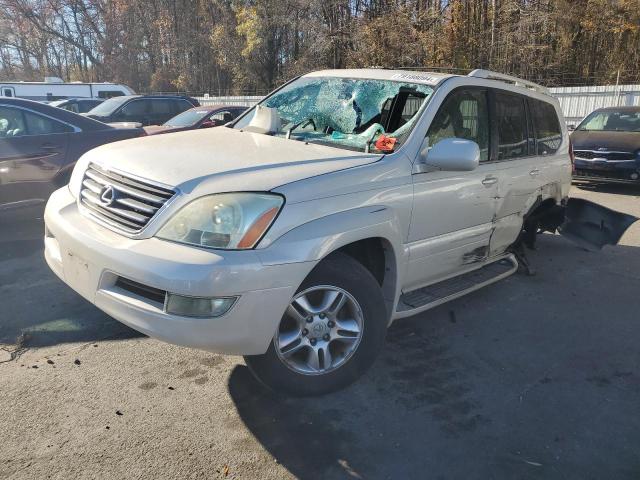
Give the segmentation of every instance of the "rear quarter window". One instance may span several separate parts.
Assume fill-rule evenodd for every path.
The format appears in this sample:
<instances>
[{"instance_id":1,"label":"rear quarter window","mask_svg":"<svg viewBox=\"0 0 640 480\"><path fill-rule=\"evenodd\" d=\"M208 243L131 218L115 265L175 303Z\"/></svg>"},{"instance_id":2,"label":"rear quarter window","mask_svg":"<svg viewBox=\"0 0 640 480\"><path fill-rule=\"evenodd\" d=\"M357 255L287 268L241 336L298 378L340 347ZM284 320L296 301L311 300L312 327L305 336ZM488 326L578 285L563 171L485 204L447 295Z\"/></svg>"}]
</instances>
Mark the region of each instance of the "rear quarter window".
<instances>
[{"instance_id":1,"label":"rear quarter window","mask_svg":"<svg viewBox=\"0 0 640 480\"><path fill-rule=\"evenodd\" d=\"M562 141L562 133L559 121L555 107L551 104L546 102L534 99L529 99L529 104L536 136L536 155L547 155L555 153L559 148Z\"/></svg>"}]
</instances>

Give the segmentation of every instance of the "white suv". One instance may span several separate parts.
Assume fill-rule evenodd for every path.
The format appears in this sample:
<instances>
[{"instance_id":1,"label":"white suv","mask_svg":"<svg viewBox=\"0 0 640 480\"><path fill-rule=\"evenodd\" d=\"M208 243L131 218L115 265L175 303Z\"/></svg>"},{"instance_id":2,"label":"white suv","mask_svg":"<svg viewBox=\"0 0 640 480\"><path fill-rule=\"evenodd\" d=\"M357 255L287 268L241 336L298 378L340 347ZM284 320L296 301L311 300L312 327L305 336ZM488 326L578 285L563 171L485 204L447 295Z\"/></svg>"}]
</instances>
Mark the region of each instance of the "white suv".
<instances>
[{"instance_id":1,"label":"white suv","mask_svg":"<svg viewBox=\"0 0 640 480\"><path fill-rule=\"evenodd\" d=\"M634 219L582 202L566 207L572 172L570 143L558 104L541 86L479 69L466 76L375 69L317 71L290 81L227 127L136 139L103 146L84 155L75 168L69 185L53 193L46 208L45 256L50 267L68 285L111 316L137 330L168 342L222 353L243 355L252 372L270 388L296 395L322 394L348 385L372 365L384 342L386 330L392 321L421 312L516 272L521 243L532 243L537 231L563 228L566 234L598 246L615 242Z\"/></svg>"}]
</instances>

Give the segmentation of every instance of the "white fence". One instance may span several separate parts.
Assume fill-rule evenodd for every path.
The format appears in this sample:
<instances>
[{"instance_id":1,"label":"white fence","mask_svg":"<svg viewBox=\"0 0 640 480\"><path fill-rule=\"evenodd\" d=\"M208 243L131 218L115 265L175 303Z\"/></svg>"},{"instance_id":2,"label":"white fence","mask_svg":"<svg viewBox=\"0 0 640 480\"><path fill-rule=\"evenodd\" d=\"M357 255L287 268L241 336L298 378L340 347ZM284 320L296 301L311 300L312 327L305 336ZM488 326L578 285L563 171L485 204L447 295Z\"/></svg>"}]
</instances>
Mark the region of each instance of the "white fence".
<instances>
[{"instance_id":1,"label":"white fence","mask_svg":"<svg viewBox=\"0 0 640 480\"><path fill-rule=\"evenodd\" d=\"M616 86L565 87L550 88L549 91L558 99L567 123L576 125L587 115L597 108L616 106L640 106L640 85L620 85Z\"/></svg>"},{"instance_id":2,"label":"white fence","mask_svg":"<svg viewBox=\"0 0 640 480\"><path fill-rule=\"evenodd\" d=\"M613 106L640 106L640 85L619 85L617 86L564 87L549 88L550 92L558 99L564 114L567 124L576 124L589 113L598 108ZM211 105L215 104L252 106L260 100L262 96L205 96L197 98L202 105Z\"/></svg>"},{"instance_id":3,"label":"white fence","mask_svg":"<svg viewBox=\"0 0 640 480\"><path fill-rule=\"evenodd\" d=\"M212 96L206 95L201 97L194 97L199 101L201 105L234 105L245 106L249 107L254 105L264 97L260 96Z\"/></svg>"}]
</instances>

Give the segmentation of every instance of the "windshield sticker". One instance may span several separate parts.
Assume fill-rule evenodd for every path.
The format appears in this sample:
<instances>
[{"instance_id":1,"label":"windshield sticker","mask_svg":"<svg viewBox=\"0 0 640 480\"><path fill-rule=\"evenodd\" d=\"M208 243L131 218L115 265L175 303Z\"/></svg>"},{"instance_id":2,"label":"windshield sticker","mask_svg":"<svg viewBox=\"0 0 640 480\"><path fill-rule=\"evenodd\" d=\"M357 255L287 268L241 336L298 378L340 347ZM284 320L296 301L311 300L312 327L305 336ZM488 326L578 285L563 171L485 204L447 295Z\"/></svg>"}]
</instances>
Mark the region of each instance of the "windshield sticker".
<instances>
[{"instance_id":1,"label":"windshield sticker","mask_svg":"<svg viewBox=\"0 0 640 480\"><path fill-rule=\"evenodd\" d=\"M428 75L417 74L411 73L397 73L399 74L394 74L391 78L395 80L400 80L416 82L431 84L436 84L441 78Z\"/></svg>"}]
</instances>

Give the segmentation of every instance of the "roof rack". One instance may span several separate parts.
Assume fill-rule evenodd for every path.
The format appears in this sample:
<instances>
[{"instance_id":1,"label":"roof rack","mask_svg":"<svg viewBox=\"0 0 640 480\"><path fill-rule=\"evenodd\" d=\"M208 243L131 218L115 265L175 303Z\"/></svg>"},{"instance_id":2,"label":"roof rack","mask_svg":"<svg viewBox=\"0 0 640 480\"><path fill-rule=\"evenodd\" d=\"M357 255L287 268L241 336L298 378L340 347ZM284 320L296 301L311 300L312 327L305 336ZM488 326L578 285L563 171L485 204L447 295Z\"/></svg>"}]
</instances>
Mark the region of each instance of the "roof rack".
<instances>
[{"instance_id":1,"label":"roof rack","mask_svg":"<svg viewBox=\"0 0 640 480\"><path fill-rule=\"evenodd\" d=\"M482 78L487 79L502 81L526 88L531 89L543 94L550 95L549 90L545 87L536 83L518 78L513 76L482 69L476 69L468 74L468 77Z\"/></svg>"}]
</instances>

